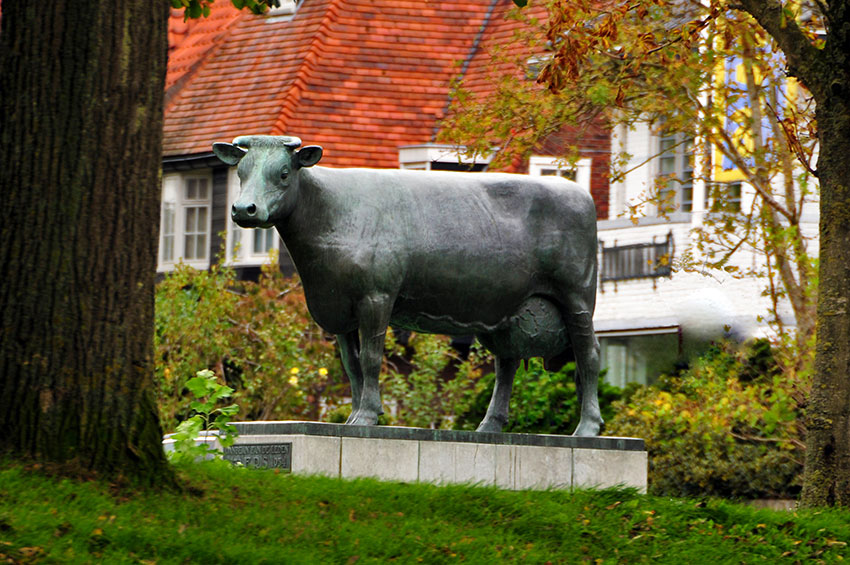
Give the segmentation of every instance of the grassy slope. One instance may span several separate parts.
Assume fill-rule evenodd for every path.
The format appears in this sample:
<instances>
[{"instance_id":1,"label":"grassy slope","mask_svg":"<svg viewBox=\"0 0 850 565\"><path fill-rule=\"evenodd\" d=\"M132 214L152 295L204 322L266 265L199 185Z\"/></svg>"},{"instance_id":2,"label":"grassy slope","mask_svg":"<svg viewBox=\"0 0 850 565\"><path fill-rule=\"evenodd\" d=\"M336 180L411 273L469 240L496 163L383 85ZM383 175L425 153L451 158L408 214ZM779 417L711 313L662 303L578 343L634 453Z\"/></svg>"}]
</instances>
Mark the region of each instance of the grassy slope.
<instances>
[{"instance_id":1,"label":"grassy slope","mask_svg":"<svg viewBox=\"0 0 850 565\"><path fill-rule=\"evenodd\" d=\"M832 563L850 556L850 512L837 510L793 513L758 510L725 502L656 498L622 490L562 492L509 492L490 488L387 483L295 477L210 463L181 468L190 488L184 493L113 494L106 484L53 479L9 463L0 465L0 562L75 563L286 563L453 562L488 563L513 560L535 563L611 562L693 563L816 562Z\"/></svg>"}]
</instances>

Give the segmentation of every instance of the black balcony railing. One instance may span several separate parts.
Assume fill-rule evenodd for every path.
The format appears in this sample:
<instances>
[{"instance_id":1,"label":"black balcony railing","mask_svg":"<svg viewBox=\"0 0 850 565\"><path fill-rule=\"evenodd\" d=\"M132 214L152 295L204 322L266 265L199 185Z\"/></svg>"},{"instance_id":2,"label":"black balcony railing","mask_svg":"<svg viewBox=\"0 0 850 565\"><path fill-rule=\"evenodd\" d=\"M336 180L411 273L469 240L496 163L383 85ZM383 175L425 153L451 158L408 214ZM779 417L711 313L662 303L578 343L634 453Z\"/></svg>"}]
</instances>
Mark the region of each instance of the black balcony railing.
<instances>
[{"instance_id":1,"label":"black balcony railing","mask_svg":"<svg viewBox=\"0 0 850 565\"><path fill-rule=\"evenodd\" d=\"M674 248L672 231L661 241L656 241L655 236L652 242L618 246L615 242L613 247L605 247L604 243L600 242L601 255L600 274L600 283L622 281L635 279L668 277L672 276L672 264Z\"/></svg>"}]
</instances>

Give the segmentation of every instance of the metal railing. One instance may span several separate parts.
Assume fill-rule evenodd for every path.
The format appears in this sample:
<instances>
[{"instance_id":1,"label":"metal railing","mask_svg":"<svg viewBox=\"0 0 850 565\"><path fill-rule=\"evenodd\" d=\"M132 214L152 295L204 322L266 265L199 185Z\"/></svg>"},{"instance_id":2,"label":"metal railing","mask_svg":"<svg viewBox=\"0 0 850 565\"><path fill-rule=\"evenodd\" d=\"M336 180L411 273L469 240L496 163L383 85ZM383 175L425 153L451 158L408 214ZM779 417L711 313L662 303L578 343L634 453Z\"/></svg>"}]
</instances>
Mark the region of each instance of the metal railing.
<instances>
[{"instance_id":1,"label":"metal railing","mask_svg":"<svg viewBox=\"0 0 850 565\"><path fill-rule=\"evenodd\" d=\"M656 241L654 236L652 242L618 246L615 241L613 246L607 247L600 241L601 256L600 271L600 283L622 281L635 279L668 277L672 276L672 264L674 248L673 236L671 231L662 241Z\"/></svg>"}]
</instances>

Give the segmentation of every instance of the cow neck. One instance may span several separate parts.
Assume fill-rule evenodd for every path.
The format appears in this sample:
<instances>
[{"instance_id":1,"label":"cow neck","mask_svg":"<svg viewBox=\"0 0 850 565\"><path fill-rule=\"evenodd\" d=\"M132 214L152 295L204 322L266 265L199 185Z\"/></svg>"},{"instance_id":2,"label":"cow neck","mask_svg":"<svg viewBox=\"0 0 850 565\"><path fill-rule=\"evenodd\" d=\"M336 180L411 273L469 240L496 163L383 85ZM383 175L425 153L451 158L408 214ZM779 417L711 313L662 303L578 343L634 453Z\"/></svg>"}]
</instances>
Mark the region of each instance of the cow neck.
<instances>
[{"instance_id":1,"label":"cow neck","mask_svg":"<svg viewBox=\"0 0 850 565\"><path fill-rule=\"evenodd\" d=\"M321 183L317 181L316 174L321 167L301 169L300 175L297 199L294 209L290 216L278 225L278 230L287 247L294 262L298 265L299 258L305 259L311 256L316 239L326 228L327 222L325 216L328 212L329 205Z\"/></svg>"}]
</instances>

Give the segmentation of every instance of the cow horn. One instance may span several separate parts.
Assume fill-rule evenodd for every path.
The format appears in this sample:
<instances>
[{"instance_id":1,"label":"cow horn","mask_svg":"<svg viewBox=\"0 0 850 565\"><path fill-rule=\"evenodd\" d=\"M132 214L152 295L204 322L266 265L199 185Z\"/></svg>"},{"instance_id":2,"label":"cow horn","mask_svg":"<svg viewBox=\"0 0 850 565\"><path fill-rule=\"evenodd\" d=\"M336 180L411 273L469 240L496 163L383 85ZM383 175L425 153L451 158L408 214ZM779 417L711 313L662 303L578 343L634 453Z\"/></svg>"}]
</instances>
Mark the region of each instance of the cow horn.
<instances>
[{"instance_id":1,"label":"cow horn","mask_svg":"<svg viewBox=\"0 0 850 565\"><path fill-rule=\"evenodd\" d=\"M278 136L256 135L243 135L235 138L232 143L243 148L250 149L252 145L278 147L282 146L288 149L294 149L300 147L302 143L300 138L292 136Z\"/></svg>"}]
</instances>

